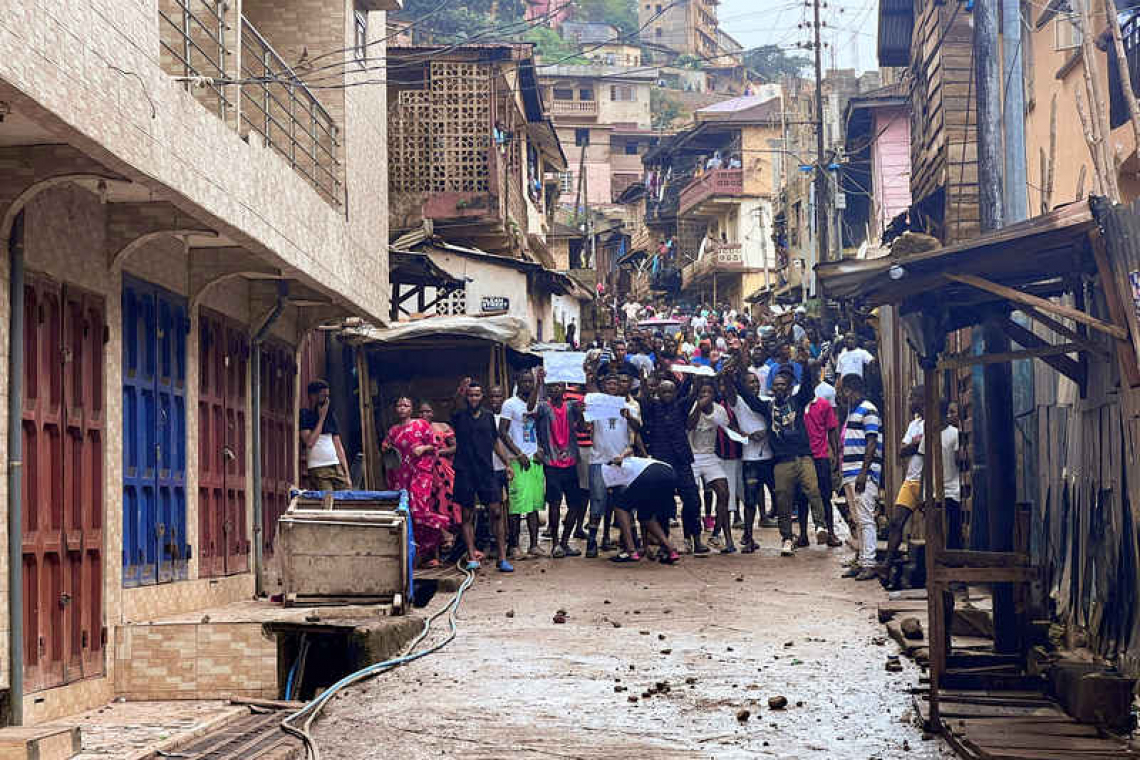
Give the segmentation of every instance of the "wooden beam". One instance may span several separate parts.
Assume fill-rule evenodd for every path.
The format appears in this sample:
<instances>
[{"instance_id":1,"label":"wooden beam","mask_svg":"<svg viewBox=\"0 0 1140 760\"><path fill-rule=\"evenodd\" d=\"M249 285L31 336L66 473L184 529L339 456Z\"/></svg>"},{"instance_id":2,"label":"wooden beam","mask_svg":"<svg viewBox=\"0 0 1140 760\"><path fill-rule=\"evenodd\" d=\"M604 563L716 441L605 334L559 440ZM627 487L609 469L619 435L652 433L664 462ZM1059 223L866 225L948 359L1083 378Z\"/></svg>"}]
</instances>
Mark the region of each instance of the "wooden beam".
<instances>
[{"instance_id":1,"label":"wooden beam","mask_svg":"<svg viewBox=\"0 0 1140 760\"><path fill-rule=\"evenodd\" d=\"M1076 344L1085 346L1087 351L1106 360L1110 359L1110 354L1100 347L1087 342L1086 337L1071 329L1060 322L1032 307L1022 306L1019 310L1030 318Z\"/></svg>"},{"instance_id":2,"label":"wooden beam","mask_svg":"<svg viewBox=\"0 0 1140 760\"><path fill-rule=\"evenodd\" d=\"M993 294L1018 304L1030 306L1079 322L1120 340L1128 340L1128 330L1115 324L1110 324L1070 307L1055 303L973 275L967 275L944 273L943 277L952 281L962 283Z\"/></svg>"},{"instance_id":3,"label":"wooden beam","mask_svg":"<svg viewBox=\"0 0 1140 760\"><path fill-rule=\"evenodd\" d=\"M937 560L938 567L1006 567L1029 566L1029 557L1025 554L1014 552L981 551L971 550L953 550L947 549L939 553Z\"/></svg>"},{"instance_id":4,"label":"wooden beam","mask_svg":"<svg viewBox=\"0 0 1140 760\"><path fill-rule=\"evenodd\" d=\"M960 582L977 583L1025 582L1036 580L1040 577L1039 568L1033 567L939 567L934 572L933 580L937 583L942 584Z\"/></svg>"},{"instance_id":5,"label":"wooden beam","mask_svg":"<svg viewBox=\"0 0 1140 760\"><path fill-rule=\"evenodd\" d=\"M1079 352L1082 348L1073 342L1059 345L993 354L979 355L960 355L949 357L939 362L938 370L954 369L982 365L1009 362L1017 360L1037 358L1060 355Z\"/></svg>"},{"instance_id":6,"label":"wooden beam","mask_svg":"<svg viewBox=\"0 0 1140 760\"><path fill-rule=\"evenodd\" d=\"M1051 367L1067 377L1083 389L1087 376L1085 369L1082 364L1064 355L1044 355L1039 358ZM1009 338L1027 349L1039 349L1051 346L1047 341L1021 325L1011 320L1006 320L1000 324L1001 329ZM1088 345L1085 341L1068 344L1082 346Z\"/></svg>"},{"instance_id":7,"label":"wooden beam","mask_svg":"<svg viewBox=\"0 0 1140 760\"><path fill-rule=\"evenodd\" d=\"M1109 260L1103 237L1098 233L1090 232L1088 238L1094 257L1110 317L1115 322L1129 325L1129 317L1121 301L1121 289L1117 284L1117 280ZM1130 347L1117 343L1117 355L1121 371L1129 387L1137 387L1140 383L1140 366L1137 362L1137 356L1140 352L1140 334L1133 333Z\"/></svg>"}]
</instances>

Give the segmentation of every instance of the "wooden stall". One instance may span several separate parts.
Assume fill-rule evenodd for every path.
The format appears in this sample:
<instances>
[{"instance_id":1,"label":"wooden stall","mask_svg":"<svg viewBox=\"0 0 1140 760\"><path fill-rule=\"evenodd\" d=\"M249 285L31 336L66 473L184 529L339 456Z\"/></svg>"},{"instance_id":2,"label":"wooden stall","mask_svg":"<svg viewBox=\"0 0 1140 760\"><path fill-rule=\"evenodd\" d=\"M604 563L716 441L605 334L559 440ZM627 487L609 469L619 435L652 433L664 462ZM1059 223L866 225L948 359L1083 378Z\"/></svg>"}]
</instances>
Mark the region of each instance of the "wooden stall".
<instances>
[{"instance_id":1,"label":"wooden stall","mask_svg":"<svg viewBox=\"0 0 1140 760\"><path fill-rule=\"evenodd\" d=\"M538 358L524 354L532 341L523 319L507 316L481 317L459 316L439 316L401 324L385 329L355 328L342 331L341 340L354 346L363 434L365 489L385 488L386 480L379 444L388 428L394 423L394 402L400 396L410 396L416 405L426 401L432 404L436 420L447 422L453 413L456 391L461 378L468 376L483 383L485 390L496 384L508 387L512 370L536 363Z\"/></svg>"},{"instance_id":2,"label":"wooden stall","mask_svg":"<svg viewBox=\"0 0 1140 760\"><path fill-rule=\"evenodd\" d=\"M950 619L955 613L952 585L979 584L993 588L995 641L991 662L1024 662L1030 646L1031 621L1044 618L1062 623L1070 646L1087 640L1089 651L1131 677L1140 673L1140 553L1137 542L1140 510L1140 376L1137 372L1137 294L1140 290L1140 218L1131 210L1094 197L967 242L923 252L867 261L834 261L818 266L819 281L829 297L861 301L870 306L893 306L923 372L926 395L926 439L936 440L943 381L958 369L1031 360L1035 365L1031 394L1037 427L1035 478L1018 477L1013 430L985 429L995 456L984 479L974 485L990 493L989 542L985 550L947 550L938 457L926 457L925 494L927 584L930 654L930 716L932 727L940 728L939 695L942 689L975 689L1000 679L979 678L977 654L967 657L950 647ZM948 337L965 327L1000 331L1010 337L1014 350L999 355L953 350ZM998 689L1031 682L1024 670ZM1015 395L1012 382L1002 389L1012 409Z\"/></svg>"}]
</instances>

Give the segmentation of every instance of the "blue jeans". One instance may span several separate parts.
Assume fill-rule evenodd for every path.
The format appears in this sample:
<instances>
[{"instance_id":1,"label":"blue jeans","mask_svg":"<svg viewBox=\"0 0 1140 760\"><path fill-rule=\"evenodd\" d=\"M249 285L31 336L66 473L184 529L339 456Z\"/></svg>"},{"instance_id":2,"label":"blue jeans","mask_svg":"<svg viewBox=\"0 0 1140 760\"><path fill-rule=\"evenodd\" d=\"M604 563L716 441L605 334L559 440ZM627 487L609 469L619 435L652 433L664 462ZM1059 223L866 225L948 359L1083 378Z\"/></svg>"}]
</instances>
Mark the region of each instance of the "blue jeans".
<instances>
[{"instance_id":1,"label":"blue jeans","mask_svg":"<svg viewBox=\"0 0 1140 760\"><path fill-rule=\"evenodd\" d=\"M589 464L589 481L590 523L597 524L601 521L606 511L608 493L603 478L601 464Z\"/></svg>"}]
</instances>

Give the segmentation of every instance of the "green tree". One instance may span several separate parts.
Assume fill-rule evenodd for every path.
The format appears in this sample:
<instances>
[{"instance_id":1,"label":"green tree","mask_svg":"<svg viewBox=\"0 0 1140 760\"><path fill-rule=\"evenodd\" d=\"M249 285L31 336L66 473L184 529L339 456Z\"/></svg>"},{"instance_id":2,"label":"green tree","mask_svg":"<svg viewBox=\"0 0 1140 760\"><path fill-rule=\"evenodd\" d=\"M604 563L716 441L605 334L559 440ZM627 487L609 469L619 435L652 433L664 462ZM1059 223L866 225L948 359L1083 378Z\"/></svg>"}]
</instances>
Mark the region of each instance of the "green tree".
<instances>
[{"instance_id":1,"label":"green tree","mask_svg":"<svg viewBox=\"0 0 1140 760\"><path fill-rule=\"evenodd\" d=\"M578 48L574 43L564 39L556 32L548 27L540 26L528 30L522 37L523 41L535 43L535 53L540 60L550 62L555 61L565 64L584 64L589 62L586 58L578 54Z\"/></svg>"},{"instance_id":2,"label":"green tree","mask_svg":"<svg viewBox=\"0 0 1140 760\"><path fill-rule=\"evenodd\" d=\"M501 41L512 36L512 32L522 32L523 0L466 0L462 3L447 2L441 9L441 0L406 0L403 10L393 15L397 20L414 23L413 38L416 44L452 44L475 38L475 42Z\"/></svg>"},{"instance_id":3,"label":"green tree","mask_svg":"<svg viewBox=\"0 0 1140 760\"><path fill-rule=\"evenodd\" d=\"M638 30L639 26L636 0L578 0L575 20L609 24L615 26L627 37L626 41L632 44L636 44L635 34Z\"/></svg>"},{"instance_id":4,"label":"green tree","mask_svg":"<svg viewBox=\"0 0 1140 760\"><path fill-rule=\"evenodd\" d=\"M795 76L801 74L810 63L807 57L790 54L785 50L776 45L765 45L749 51L744 56L745 65L759 77L768 81L775 81L785 76Z\"/></svg>"},{"instance_id":5,"label":"green tree","mask_svg":"<svg viewBox=\"0 0 1140 760\"><path fill-rule=\"evenodd\" d=\"M652 128L659 130L669 130L674 122L682 115L683 111L681 103L662 89L655 87L650 91Z\"/></svg>"}]
</instances>

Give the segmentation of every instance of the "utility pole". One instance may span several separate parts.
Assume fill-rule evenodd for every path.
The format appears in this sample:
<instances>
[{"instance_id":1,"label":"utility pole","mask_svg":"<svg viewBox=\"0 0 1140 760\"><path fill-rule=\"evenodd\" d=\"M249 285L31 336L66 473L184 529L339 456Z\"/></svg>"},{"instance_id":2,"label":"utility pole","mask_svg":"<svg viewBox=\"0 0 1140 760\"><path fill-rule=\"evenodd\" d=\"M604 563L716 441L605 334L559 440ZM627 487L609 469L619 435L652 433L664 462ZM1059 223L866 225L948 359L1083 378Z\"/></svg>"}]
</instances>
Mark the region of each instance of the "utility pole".
<instances>
[{"instance_id":1,"label":"utility pole","mask_svg":"<svg viewBox=\"0 0 1140 760\"><path fill-rule=\"evenodd\" d=\"M814 265L825 259L829 250L829 190L824 151L823 90L821 26L820 14L821 0L813 0L814 27L814 38L813 46L814 56L815 92L816 161L814 176L815 192L815 260L809 270L804 273L803 291L806 299L808 288L814 277Z\"/></svg>"},{"instance_id":2,"label":"utility pole","mask_svg":"<svg viewBox=\"0 0 1140 760\"><path fill-rule=\"evenodd\" d=\"M984 488L975 489L975 495L983 495L983 504L974 503L974 523L983 522L988 526L987 550L1012 551L1016 503L1016 463L1011 364L1004 362L985 365L983 372L981 436L976 436L976 454L984 451L982 466L974 471L983 475ZM1000 228L1005 222L1003 198L1003 121L998 29L998 0L977 0L974 9L973 51L977 82L977 170L979 193L980 228L983 234ZM1018 633L1012 584L1002 583L993 586L994 604L995 650L1001 654L1019 651ZM985 352L992 355L1010 352L1010 341L1000 326L1008 318L1005 309L998 309L981 326ZM1023 112L1008 113L1009 120L1024 120ZM1024 195L1024 186L1015 189Z\"/></svg>"}]
</instances>

